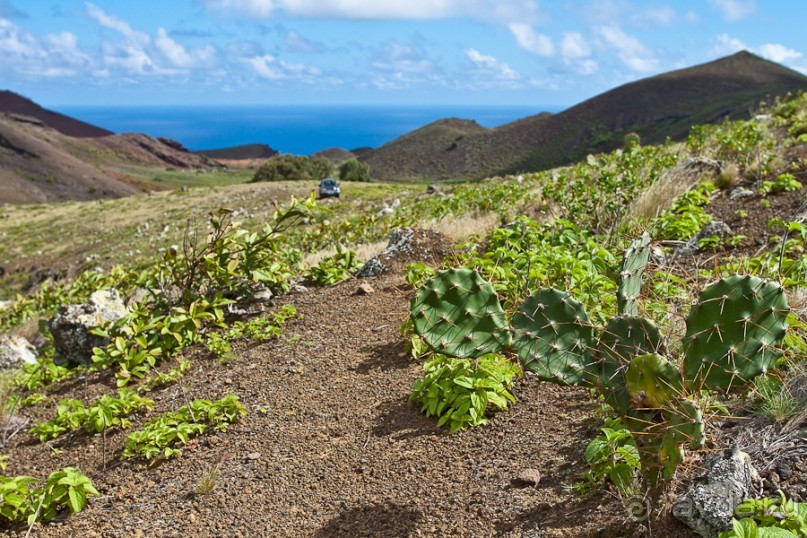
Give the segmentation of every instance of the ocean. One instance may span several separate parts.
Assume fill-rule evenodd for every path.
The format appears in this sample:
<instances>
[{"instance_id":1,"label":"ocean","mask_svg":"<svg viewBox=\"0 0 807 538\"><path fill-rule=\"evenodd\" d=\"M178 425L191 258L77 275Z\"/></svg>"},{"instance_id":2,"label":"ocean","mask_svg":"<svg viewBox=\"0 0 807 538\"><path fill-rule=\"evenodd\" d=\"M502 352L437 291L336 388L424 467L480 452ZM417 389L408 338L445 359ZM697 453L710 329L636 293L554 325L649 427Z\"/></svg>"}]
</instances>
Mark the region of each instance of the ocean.
<instances>
[{"instance_id":1,"label":"ocean","mask_svg":"<svg viewBox=\"0 0 807 538\"><path fill-rule=\"evenodd\" d=\"M256 143L266 144L283 153L306 155L332 147L351 149L362 147L377 147L411 131L442 118L453 117L474 120L486 127L494 127L542 112L559 112L563 107L524 105L502 106L453 105L449 106L420 105L400 106L363 105L347 106L319 105L295 105L291 106L210 106L54 107L56 111L117 133L140 132L155 137L165 137L178 141L190 150L213 149Z\"/></svg>"}]
</instances>

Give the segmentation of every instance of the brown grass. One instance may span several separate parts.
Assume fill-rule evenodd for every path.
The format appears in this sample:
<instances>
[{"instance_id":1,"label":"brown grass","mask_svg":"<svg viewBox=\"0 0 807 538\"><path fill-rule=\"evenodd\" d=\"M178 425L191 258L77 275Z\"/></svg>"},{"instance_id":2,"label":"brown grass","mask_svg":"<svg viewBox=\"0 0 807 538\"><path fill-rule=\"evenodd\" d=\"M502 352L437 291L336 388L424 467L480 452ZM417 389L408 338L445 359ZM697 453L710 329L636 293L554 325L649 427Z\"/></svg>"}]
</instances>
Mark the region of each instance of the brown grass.
<instances>
[{"instance_id":1,"label":"brown grass","mask_svg":"<svg viewBox=\"0 0 807 538\"><path fill-rule=\"evenodd\" d=\"M482 236L486 235L489 231L497 227L499 223L497 215L493 213L486 213L484 214L478 214L446 217L432 224L431 228L448 236L457 242L462 242L466 241L474 235Z\"/></svg>"}]
</instances>

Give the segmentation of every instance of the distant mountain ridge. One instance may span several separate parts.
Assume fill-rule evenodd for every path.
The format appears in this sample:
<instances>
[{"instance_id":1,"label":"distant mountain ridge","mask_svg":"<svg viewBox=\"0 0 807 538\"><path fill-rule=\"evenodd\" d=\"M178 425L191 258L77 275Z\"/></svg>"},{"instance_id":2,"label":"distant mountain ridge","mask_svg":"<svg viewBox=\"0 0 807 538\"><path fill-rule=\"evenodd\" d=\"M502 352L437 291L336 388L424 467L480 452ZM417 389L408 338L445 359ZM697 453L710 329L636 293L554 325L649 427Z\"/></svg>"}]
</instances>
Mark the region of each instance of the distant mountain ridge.
<instances>
[{"instance_id":1,"label":"distant mountain ridge","mask_svg":"<svg viewBox=\"0 0 807 538\"><path fill-rule=\"evenodd\" d=\"M11 91L0 91L0 113L23 116L35 119L65 135L80 138L93 138L106 136L115 134L110 131L101 128L44 108L29 99Z\"/></svg>"},{"instance_id":2,"label":"distant mountain ridge","mask_svg":"<svg viewBox=\"0 0 807 538\"><path fill-rule=\"evenodd\" d=\"M670 72L624 85L599 95L557 114L543 113L492 129L471 127L463 120L442 120L423 127L361 156L360 160L370 165L374 177L387 180L428 179L479 179L490 176L545 169L573 162L587 153L609 151L621 145L625 134L635 131L645 144L660 143L667 138L682 139L694 125L716 122L724 117L745 117L759 101L807 88L807 76L744 51L731 56L697 66Z\"/></svg>"},{"instance_id":3,"label":"distant mountain ridge","mask_svg":"<svg viewBox=\"0 0 807 538\"><path fill-rule=\"evenodd\" d=\"M1 91L0 96L0 203L22 203L93 199L125 196L155 188L155 186L127 173L127 167L137 166L203 169L215 168L220 165L203 156L191 154L179 143L168 139L155 139L146 135L133 133L118 135L97 127L48 110L13 92Z\"/></svg>"}]
</instances>

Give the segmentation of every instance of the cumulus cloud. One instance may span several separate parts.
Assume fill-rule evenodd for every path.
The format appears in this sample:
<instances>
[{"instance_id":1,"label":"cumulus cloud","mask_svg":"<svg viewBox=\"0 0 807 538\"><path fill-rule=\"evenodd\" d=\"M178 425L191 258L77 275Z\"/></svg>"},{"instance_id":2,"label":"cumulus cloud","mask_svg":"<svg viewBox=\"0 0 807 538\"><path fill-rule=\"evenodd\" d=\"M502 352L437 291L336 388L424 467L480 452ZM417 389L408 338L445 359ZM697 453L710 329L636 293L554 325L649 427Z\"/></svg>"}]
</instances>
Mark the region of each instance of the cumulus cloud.
<instances>
[{"instance_id":1,"label":"cumulus cloud","mask_svg":"<svg viewBox=\"0 0 807 538\"><path fill-rule=\"evenodd\" d=\"M326 48L322 43L306 38L297 32L292 30L286 31L284 40L287 48L290 52L301 53L318 53L323 52Z\"/></svg>"},{"instance_id":2,"label":"cumulus cloud","mask_svg":"<svg viewBox=\"0 0 807 538\"><path fill-rule=\"evenodd\" d=\"M309 81L323 74L319 68L302 64L293 64L282 61L270 54L244 59L252 68L257 75L263 78L276 81L290 79L307 80Z\"/></svg>"},{"instance_id":3,"label":"cumulus cloud","mask_svg":"<svg viewBox=\"0 0 807 538\"><path fill-rule=\"evenodd\" d=\"M621 62L632 70L637 72L646 73L657 71L660 67L659 62L652 50L647 47L636 38L626 33L620 28L616 26L605 26L598 29L597 33L604 45L614 51Z\"/></svg>"},{"instance_id":4,"label":"cumulus cloud","mask_svg":"<svg viewBox=\"0 0 807 538\"><path fill-rule=\"evenodd\" d=\"M511 87L517 87L520 75L507 64L492 56L483 54L473 48L463 51L470 65L469 74L475 81L478 86L487 88L500 86Z\"/></svg>"},{"instance_id":5,"label":"cumulus cloud","mask_svg":"<svg viewBox=\"0 0 807 538\"><path fill-rule=\"evenodd\" d=\"M87 3L87 14L99 24L104 27L117 31L130 41L144 45L150 43L151 40L147 33L136 31L126 22L114 16L107 13L97 6L91 3Z\"/></svg>"},{"instance_id":6,"label":"cumulus cloud","mask_svg":"<svg viewBox=\"0 0 807 538\"><path fill-rule=\"evenodd\" d=\"M25 32L9 20L0 18L0 62L5 74L18 73L27 78L48 78L73 76L91 63L90 57L79 49L76 36L71 33L48 34L40 38Z\"/></svg>"},{"instance_id":7,"label":"cumulus cloud","mask_svg":"<svg viewBox=\"0 0 807 538\"><path fill-rule=\"evenodd\" d=\"M431 19L440 19L452 17L466 17L503 22L521 21L536 22L541 16L536 2L532 0L390 0L383 1L373 0L198 0L210 9L225 13L239 13L258 18L268 18L278 13L301 17L344 19L401 19L408 20Z\"/></svg>"},{"instance_id":8,"label":"cumulus cloud","mask_svg":"<svg viewBox=\"0 0 807 538\"><path fill-rule=\"evenodd\" d=\"M155 45L160 52L176 67L183 68L190 68L206 64L211 61L215 54L215 49L209 45L190 51L170 37L165 29L161 27L157 32L157 36L155 40Z\"/></svg>"},{"instance_id":9,"label":"cumulus cloud","mask_svg":"<svg viewBox=\"0 0 807 538\"><path fill-rule=\"evenodd\" d=\"M807 59L802 52L796 50L777 43L768 43L755 47L749 46L741 40L730 36L727 34L721 34L716 37L717 45L711 50L712 56L724 56L744 50L750 51L776 63L780 63L803 73L807 73Z\"/></svg>"},{"instance_id":10,"label":"cumulus cloud","mask_svg":"<svg viewBox=\"0 0 807 538\"><path fill-rule=\"evenodd\" d=\"M722 12L724 17L728 21L733 22L741 20L751 15L756 10L755 2L752 0L709 0L711 4L712 4Z\"/></svg>"},{"instance_id":11,"label":"cumulus cloud","mask_svg":"<svg viewBox=\"0 0 807 538\"><path fill-rule=\"evenodd\" d=\"M508 27L516 39L519 46L525 50L543 57L549 57L555 55L555 47L551 38L534 30L531 25L523 23L511 23Z\"/></svg>"}]
</instances>

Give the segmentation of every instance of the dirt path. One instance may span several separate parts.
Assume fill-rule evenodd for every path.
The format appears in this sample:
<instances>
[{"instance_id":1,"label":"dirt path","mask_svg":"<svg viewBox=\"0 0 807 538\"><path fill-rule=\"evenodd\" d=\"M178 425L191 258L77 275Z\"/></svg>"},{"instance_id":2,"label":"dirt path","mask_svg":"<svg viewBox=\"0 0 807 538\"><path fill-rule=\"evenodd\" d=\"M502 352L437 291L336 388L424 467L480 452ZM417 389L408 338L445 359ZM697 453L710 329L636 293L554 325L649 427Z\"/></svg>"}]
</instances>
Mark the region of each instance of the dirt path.
<instances>
[{"instance_id":1,"label":"dirt path","mask_svg":"<svg viewBox=\"0 0 807 538\"><path fill-rule=\"evenodd\" d=\"M357 296L358 281L286 297L305 318L288 325L282 340L237 349L237 357L225 365L199 353L183 383L188 398L212 398L235 392L250 413L223 434L206 435L187 447L180 458L149 469L143 462L114 460L125 438L122 433L106 436L107 471L103 469L103 437L77 438L55 450L19 435L12 440L10 473L42 476L63 465L76 465L92 477L103 496L76 517L39 529L38 536L195 536L309 536L468 536L630 536L623 507L603 492L584 499L566 490L585 470L584 449L600 424L588 392L522 379L515 389L518 404L492 419L490 425L451 435L406 403L412 382L421 374L421 365L402 353L404 339L397 333L411 294L400 276L386 276L370 281L376 292ZM185 397L176 386L151 394L158 402L151 415L181 406ZM73 398L114 391L110 381L83 380L68 393ZM212 495L193 493L204 470L220 461L220 475ZM526 469L538 469L543 477L537 486L522 485L516 478Z\"/></svg>"}]
</instances>

